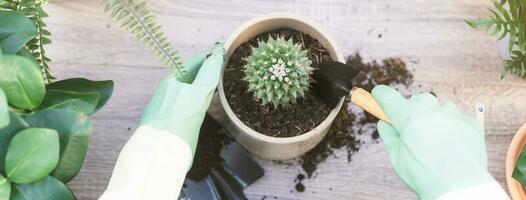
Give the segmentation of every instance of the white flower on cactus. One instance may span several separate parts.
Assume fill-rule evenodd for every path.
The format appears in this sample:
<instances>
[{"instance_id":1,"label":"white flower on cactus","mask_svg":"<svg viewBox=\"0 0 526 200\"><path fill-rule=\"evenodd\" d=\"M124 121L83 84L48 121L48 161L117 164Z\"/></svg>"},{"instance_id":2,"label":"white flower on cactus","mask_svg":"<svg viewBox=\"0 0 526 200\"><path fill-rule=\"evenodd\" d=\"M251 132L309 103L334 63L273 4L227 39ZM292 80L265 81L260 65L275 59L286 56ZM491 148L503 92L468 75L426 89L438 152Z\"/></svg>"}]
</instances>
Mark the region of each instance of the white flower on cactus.
<instances>
[{"instance_id":1,"label":"white flower on cactus","mask_svg":"<svg viewBox=\"0 0 526 200\"><path fill-rule=\"evenodd\" d=\"M248 62L245 66L245 79L249 84L249 91L253 92L256 99L261 100L262 104L270 103L275 107L287 106L296 102L296 99L302 97L305 92L309 89L310 79L310 74L313 69L311 66L312 62L307 55L307 51L302 49L300 44L295 44L291 39L287 40L283 37L275 38L271 37L266 41L259 41L257 47L252 47L252 53L244 59Z\"/></svg>"},{"instance_id":2,"label":"white flower on cactus","mask_svg":"<svg viewBox=\"0 0 526 200\"><path fill-rule=\"evenodd\" d=\"M289 67L288 69L287 67L283 61L284 60L279 59L274 65L272 65L269 71L272 72L273 76L275 76L279 81L283 81L283 79L287 76L290 71Z\"/></svg>"}]
</instances>

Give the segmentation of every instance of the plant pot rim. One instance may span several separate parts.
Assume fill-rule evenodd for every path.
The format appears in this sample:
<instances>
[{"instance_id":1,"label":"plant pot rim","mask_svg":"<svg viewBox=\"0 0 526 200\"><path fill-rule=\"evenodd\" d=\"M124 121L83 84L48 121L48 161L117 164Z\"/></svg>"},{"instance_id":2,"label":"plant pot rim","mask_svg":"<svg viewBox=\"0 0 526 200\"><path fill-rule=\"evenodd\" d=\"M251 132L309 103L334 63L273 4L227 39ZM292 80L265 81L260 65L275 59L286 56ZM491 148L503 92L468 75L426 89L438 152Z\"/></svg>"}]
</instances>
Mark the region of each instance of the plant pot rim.
<instances>
[{"instance_id":1,"label":"plant pot rim","mask_svg":"<svg viewBox=\"0 0 526 200\"><path fill-rule=\"evenodd\" d=\"M246 133L253 137L263 141L279 144L284 144L295 143L307 140L322 130L325 125L330 125L338 113L344 102L344 98L342 98L336 107L332 109L323 121L314 128L303 134L291 137L275 137L266 135L256 131L248 126L238 118L231 108L224 92L223 83L223 77L225 70L224 70L218 86L218 90L220 101L228 117ZM236 29L231 35L225 43L225 50L227 51L225 57L225 68L232 53L233 52L227 52L236 39L243 31L252 26L268 20L273 20L282 19L295 21L299 23L302 23L313 28L326 38L326 40L331 44L333 49L335 49L335 56L334 60L341 62L345 62L344 57L334 39L315 22L298 15L287 13L278 12L276 13L272 13L253 18Z\"/></svg>"},{"instance_id":2,"label":"plant pot rim","mask_svg":"<svg viewBox=\"0 0 526 200\"><path fill-rule=\"evenodd\" d=\"M522 151L526 145L526 123L524 123L514 136L509 146L506 157L506 179L509 191L513 199L526 199L526 192L521 184L512 177L516 162Z\"/></svg>"}]
</instances>

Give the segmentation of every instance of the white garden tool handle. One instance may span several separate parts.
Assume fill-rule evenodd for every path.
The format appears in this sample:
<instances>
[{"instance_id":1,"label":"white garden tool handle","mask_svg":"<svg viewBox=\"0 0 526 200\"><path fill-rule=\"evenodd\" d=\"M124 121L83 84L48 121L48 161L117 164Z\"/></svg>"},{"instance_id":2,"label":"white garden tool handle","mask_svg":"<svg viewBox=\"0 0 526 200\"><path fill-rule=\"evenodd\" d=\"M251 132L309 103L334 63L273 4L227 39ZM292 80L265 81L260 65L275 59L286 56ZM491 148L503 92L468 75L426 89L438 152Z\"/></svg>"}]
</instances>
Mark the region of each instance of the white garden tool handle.
<instances>
[{"instance_id":1,"label":"white garden tool handle","mask_svg":"<svg viewBox=\"0 0 526 200\"><path fill-rule=\"evenodd\" d=\"M190 146L178 137L166 131L162 131L148 126L141 126L135 132L120 153L111 178L106 190L99 200L176 200L181 192L177 189L182 187L186 174L190 167L192 160L192 152Z\"/></svg>"}]
</instances>

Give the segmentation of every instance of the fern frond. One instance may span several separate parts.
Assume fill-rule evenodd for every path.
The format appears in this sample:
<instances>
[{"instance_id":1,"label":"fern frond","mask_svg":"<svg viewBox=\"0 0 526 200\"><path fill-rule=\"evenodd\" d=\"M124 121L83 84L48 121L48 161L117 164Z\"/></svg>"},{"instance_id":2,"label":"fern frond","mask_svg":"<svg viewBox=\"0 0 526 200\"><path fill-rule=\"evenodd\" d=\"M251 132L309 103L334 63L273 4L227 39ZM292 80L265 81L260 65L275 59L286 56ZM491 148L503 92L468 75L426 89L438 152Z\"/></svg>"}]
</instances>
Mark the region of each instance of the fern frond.
<instances>
[{"instance_id":1,"label":"fern frond","mask_svg":"<svg viewBox=\"0 0 526 200\"><path fill-rule=\"evenodd\" d=\"M165 66L172 70L175 77L179 80L185 82L189 82L192 80L184 70L181 58L179 57L177 52L171 45L161 30L162 27L157 23L155 17L148 8L145 0L98 0L105 7L105 11L111 13L112 18L119 22L122 27L133 34L137 40L141 41L158 60Z\"/></svg>"},{"instance_id":2,"label":"fern frond","mask_svg":"<svg viewBox=\"0 0 526 200\"><path fill-rule=\"evenodd\" d=\"M49 36L52 34L46 29L46 25L43 21L44 18L48 17L48 14L44 11L43 7L44 1L32 1L35 3L29 3L22 8L21 12L27 16L34 22L37 29L37 36L33 39L28 42L27 46L32 53L35 58L37 62L40 66L46 82L50 83L55 78L51 75L48 63L52 61L47 56L44 46L51 43Z\"/></svg>"},{"instance_id":3,"label":"fern frond","mask_svg":"<svg viewBox=\"0 0 526 200\"><path fill-rule=\"evenodd\" d=\"M493 1L494 9L489 9L491 15L474 21L466 20L466 23L473 28L482 28L489 32L491 31L490 35L497 35L499 40L505 39L507 35L509 42L509 47L508 51L513 55L511 59L505 61L505 67L502 76L503 77L507 74L515 74L521 77L525 78L526 69L524 69L523 60L524 62L524 52L526 52L526 1L522 0L504 0L500 2Z\"/></svg>"},{"instance_id":4,"label":"fern frond","mask_svg":"<svg viewBox=\"0 0 526 200\"><path fill-rule=\"evenodd\" d=\"M505 62L505 66L503 72L503 74L501 78L505 78L503 77L508 74L513 74L517 75L522 78L526 78L526 52L522 51L513 51L510 59L503 61Z\"/></svg>"},{"instance_id":5,"label":"fern frond","mask_svg":"<svg viewBox=\"0 0 526 200\"><path fill-rule=\"evenodd\" d=\"M45 0L2 0L0 3L0 9L12 10L20 13L24 15L33 21L37 30L37 36L31 40L26 44L26 47L31 53L40 67L43 74L43 76L47 83L49 83L56 78L51 75L49 67L49 63L52 60L47 57L44 46L52 42L49 38L51 34L46 28L46 24L43 22L44 18L48 17L48 14L44 11L43 6L48 2Z\"/></svg>"},{"instance_id":6,"label":"fern frond","mask_svg":"<svg viewBox=\"0 0 526 200\"><path fill-rule=\"evenodd\" d=\"M9 10L16 11L18 7L19 3L20 5L19 1L11 0L3 0L1 1L0 2L0 9L5 10Z\"/></svg>"}]
</instances>

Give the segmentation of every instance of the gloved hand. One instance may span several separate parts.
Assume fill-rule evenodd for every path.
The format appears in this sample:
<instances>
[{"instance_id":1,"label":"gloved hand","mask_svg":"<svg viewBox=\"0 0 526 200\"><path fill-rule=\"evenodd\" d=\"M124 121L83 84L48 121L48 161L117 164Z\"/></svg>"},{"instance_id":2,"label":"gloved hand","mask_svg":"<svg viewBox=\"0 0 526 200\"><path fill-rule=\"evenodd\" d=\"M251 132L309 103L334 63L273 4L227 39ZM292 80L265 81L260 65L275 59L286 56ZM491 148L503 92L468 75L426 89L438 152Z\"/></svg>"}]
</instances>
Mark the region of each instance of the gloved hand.
<instances>
[{"instance_id":1,"label":"gloved hand","mask_svg":"<svg viewBox=\"0 0 526 200\"><path fill-rule=\"evenodd\" d=\"M159 130L165 130L185 141L191 148L194 155L200 128L218 83L223 68L224 56L224 48L221 43L212 48L192 57L185 63L186 71L195 78L191 84L178 81L171 75L164 79L162 81L143 113L140 125L144 125L155 128Z\"/></svg>"},{"instance_id":2,"label":"gloved hand","mask_svg":"<svg viewBox=\"0 0 526 200\"><path fill-rule=\"evenodd\" d=\"M402 97L400 93L389 87L380 85L374 88L372 93L387 115L391 120L391 125L382 121L378 121L378 130L389 154L393 167L398 174L415 192L422 199L436 199L445 194L452 191L458 191L487 184L496 183L487 170L487 158L484 131L478 122L459 111L455 105L450 102L442 104L432 95L428 93L419 94L412 97L408 100Z\"/></svg>"},{"instance_id":3,"label":"gloved hand","mask_svg":"<svg viewBox=\"0 0 526 200\"><path fill-rule=\"evenodd\" d=\"M184 64L191 77L185 77L192 83L187 83L179 81L171 75L163 80L144 111L140 125L129 140L122 150L116 164L110 181L106 190L100 199L105 200L123 199L132 200L170 200L177 199L186 174L192 163L200 128L219 80L223 68L224 46L220 44L211 49L203 52L191 58Z\"/></svg>"}]
</instances>

